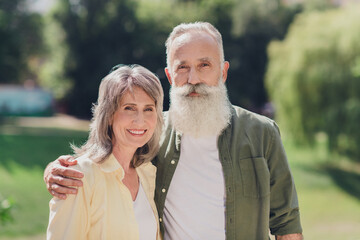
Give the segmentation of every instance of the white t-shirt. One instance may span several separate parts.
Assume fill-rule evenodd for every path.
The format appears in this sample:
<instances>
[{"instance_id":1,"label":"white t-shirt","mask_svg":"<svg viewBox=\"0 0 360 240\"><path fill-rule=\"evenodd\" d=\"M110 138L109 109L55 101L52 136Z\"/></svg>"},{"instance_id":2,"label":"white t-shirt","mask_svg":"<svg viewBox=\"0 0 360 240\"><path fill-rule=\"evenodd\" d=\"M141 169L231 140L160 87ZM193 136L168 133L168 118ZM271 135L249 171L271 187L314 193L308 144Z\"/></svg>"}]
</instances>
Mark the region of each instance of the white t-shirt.
<instances>
[{"instance_id":1,"label":"white t-shirt","mask_svg":"<svg viewBox=\"0 0 360 240\"><path fill-rule=\"evenodd\" d=\"M134 211L136 220L138 224L139 234L139 240L154 240L156 239L157 227L157 222L149 202L143 189L141 184L140 182L138 193L134 202L133 203Z\"/></svg>"},{"instance_id":2,"label":"white t-shirt","mask_svg":"<svg viewBox=\"0 0 360 240\"><path fill-rule=\"evenodd\" d=\"M219 152L217 146L217 137L199 138L198 139L183 135L181 142L181 146L180 159L169 187L165 202L164 213L164 223L165 227L164 240L186 240L197 239L218 240L225 239L225 186L223 173L221 163L219 159Z\"/></svg>"}]
</instances>

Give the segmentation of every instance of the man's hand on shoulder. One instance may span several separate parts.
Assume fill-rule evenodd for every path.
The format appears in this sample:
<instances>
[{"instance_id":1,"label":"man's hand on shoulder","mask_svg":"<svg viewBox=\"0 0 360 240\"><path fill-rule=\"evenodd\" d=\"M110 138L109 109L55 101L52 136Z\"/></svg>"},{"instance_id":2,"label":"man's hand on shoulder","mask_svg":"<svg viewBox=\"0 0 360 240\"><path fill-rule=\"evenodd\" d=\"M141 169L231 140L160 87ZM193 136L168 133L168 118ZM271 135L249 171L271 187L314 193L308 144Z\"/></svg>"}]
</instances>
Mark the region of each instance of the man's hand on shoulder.
<instances>
[{"instance_id":1,"label":"man's hand on shoulder","mask_svg":"<svg viewBox=\"0 0 360 240\"><path fill-rule=\"evenodd\" d=\"M83 178L83 173L74 169L68 168L69 166L76 165L77 161L70 155L65 156L61 156L53 162L49 163L44 172L44 181L48 190L50 194L61 199L66 199L66 194L76 194L77 192L76 187L82 187L82 181L74 178Z\"/></svg>"},{"instance_id":2,"label":"man's hand on shoulder","mask_svg":"<svg viewBox=\"0 0 360 240\"><path fill-rule=\"evenodd\" d=\"M302 240L304 239L302 234L301 233L297 233L295 234L290 234L279 236L281 235L277 236L276 235L276 240Z\"/></svg>"}]
</instances>

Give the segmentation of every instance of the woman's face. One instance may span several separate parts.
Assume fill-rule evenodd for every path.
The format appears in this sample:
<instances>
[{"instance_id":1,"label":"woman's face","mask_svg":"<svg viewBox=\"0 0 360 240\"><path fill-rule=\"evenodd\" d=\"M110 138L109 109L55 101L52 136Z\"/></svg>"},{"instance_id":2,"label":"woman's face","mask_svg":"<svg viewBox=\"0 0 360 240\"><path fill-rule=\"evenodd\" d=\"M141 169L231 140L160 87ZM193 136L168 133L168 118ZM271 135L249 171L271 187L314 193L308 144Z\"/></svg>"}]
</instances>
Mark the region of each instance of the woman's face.
<instances>
[{"instance_id":1,"label":"woman's face","mask_svg":"<svg viewBox=\"0 0 360 240\"><path fill-rule=\"evenodd\" d=\"M123 150L127 149L135 152L137 148L141 147L147 143L153 135L157 122L157 116L155 102L144 90L138 87L133 88L133 93L127 92L122 98L118 108L113 117L113 121L112 125L114 137L113 140L113 146L118 147Z\"/></svg>"}]
</instances>

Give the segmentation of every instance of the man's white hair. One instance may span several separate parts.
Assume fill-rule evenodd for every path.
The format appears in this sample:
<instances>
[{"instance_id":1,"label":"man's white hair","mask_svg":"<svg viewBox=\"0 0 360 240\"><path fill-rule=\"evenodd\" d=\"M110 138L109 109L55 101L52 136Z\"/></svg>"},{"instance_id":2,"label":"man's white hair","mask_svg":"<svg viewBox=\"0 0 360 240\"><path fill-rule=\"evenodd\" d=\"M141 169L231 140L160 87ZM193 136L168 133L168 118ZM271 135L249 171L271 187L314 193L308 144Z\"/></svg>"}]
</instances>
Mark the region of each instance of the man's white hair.
<instances>
[{"instance_id":1,"label":"man's white hair","mask_svg":"<svg viewBox=\"0 0 360 240\"><path fill-rule=\"evenodd\" d=\"M220 63L223 68L224 58L224 53L223 46L222 37L219 31L211 24L207 22L195 22L193 23L182 23L173 29L165 43L166 48L167 64L167 68L171 70L170 60L170 51L173 41L178 37L184 34L189 32L206 33L213 37L214 39L217 43L219 51L220 59Z\"/></svg>"}]
</instances>

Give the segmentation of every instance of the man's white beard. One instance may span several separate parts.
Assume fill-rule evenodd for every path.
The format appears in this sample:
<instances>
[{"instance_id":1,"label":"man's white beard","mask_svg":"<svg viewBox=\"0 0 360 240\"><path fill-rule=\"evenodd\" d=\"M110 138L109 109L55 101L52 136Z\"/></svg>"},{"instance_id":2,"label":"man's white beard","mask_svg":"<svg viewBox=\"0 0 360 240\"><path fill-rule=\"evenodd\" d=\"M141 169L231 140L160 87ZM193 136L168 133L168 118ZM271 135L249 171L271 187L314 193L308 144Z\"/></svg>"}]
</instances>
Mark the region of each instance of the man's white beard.
<instances>
[{"instance_id":1,"label":"man's white beard","mask_svg":"<svg viewBox=\"0 0 360 240\"><path fill-rule=\"evenodd\" d=\"M230 122L231 116L231 110L226 88L225 84L220 80L218 86L208 86L205 84L199 84L195 85L187 84L180 87L172 86L170 92L170 99L171 103L169 111L171 122L176 130L184 134L192 136L196 138L220 135ZM194 97L189 97L188 94L192 92L196 92L200 94L200 96Z\"/></svg>"}]
</instances>

